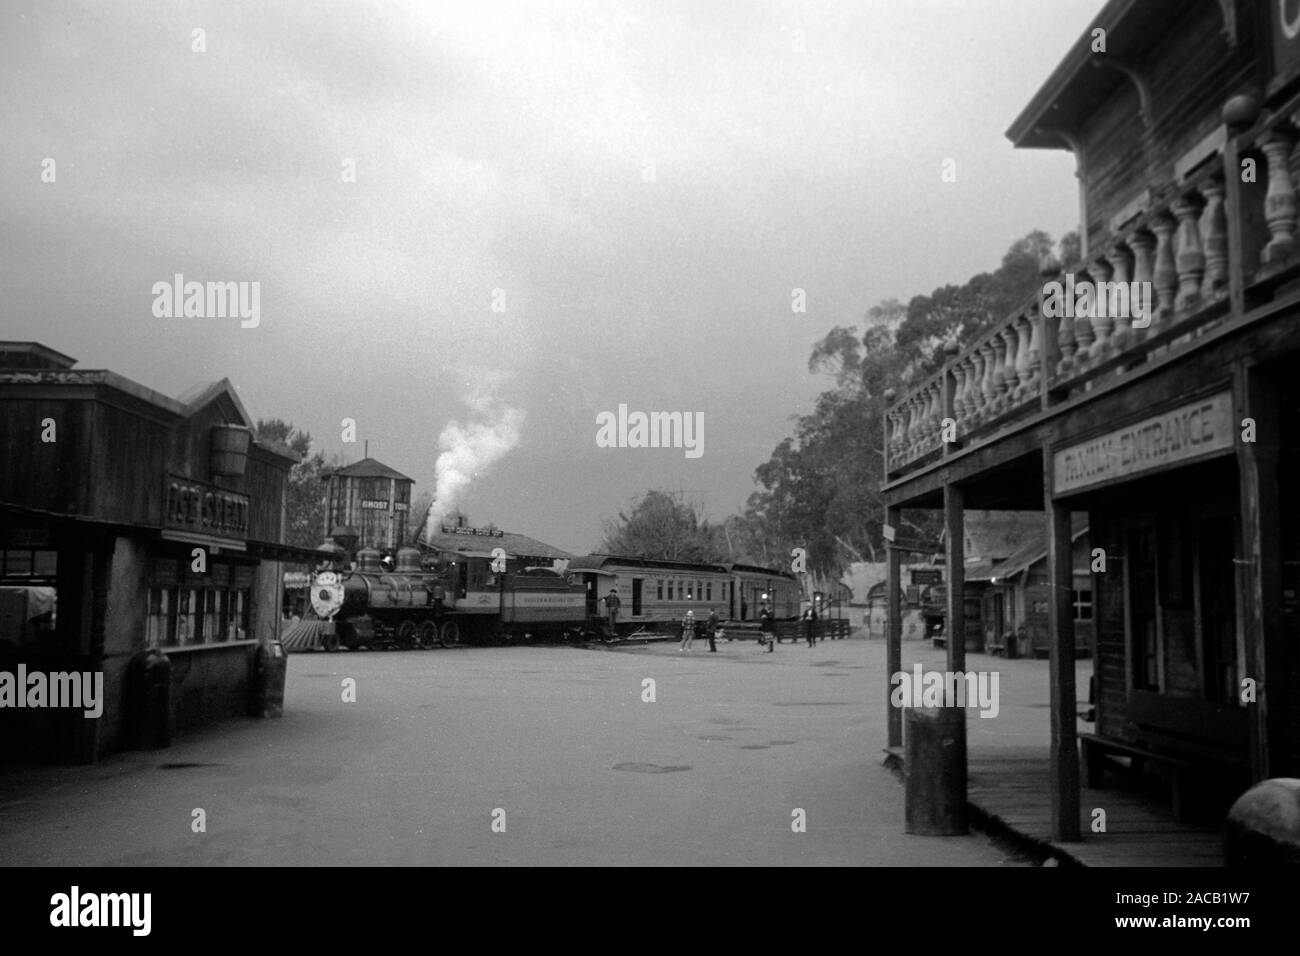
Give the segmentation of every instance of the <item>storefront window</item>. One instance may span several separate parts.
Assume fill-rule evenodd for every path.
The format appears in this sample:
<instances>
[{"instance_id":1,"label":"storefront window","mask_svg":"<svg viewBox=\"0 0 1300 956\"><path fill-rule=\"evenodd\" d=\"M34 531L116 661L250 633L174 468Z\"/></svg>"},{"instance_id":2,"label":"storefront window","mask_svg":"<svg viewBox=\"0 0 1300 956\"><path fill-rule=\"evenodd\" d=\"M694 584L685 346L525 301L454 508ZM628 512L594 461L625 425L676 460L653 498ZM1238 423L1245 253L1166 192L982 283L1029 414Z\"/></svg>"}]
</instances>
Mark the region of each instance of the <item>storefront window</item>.
<instances>
[{"instance_id":1,"label":"storefront window","mask_svg":"<svg viewBox=\"0 0 1300 956\"><path fill-rule=\"evenodd\" d=\"M220 626L226 598L226 592L219 590L208 590L201 593L201 597L203 601L203 624L201 636L202 641L208 643L220 642L223 631Z\"/></svg>"},{"instance_id":2,"label":"storefront window","mask_svg":"<svg viewBox=\"0 0 1300 956\"><path fill-rule=\"evenodd\" d=\"M173 589L153 588L150 591L146 638L146 646L155 647L174 643L174 622L173 609L175 602L175 593Z\"/></svg>"}]
</instances>

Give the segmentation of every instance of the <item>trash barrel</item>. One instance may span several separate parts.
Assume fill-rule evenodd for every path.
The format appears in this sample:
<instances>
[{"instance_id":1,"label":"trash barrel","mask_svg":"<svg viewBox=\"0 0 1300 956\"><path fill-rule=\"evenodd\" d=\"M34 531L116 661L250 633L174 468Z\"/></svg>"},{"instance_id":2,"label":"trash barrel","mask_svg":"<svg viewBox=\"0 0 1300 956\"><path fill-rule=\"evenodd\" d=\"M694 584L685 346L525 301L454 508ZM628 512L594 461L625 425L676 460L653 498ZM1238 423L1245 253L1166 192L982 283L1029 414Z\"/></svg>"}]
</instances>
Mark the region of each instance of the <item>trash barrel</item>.
<instances>
[{"instance_id":1,"label":"trash barrel","mask_svg":"<svg viewBox=\"0 0 1300 956\"><path fill-rule=\"evenodd\" d=\"M128 736L132 746L138 749L159 749L169 747L171 735L171 663L168 657L155 647L133 656L128 669Z\"/></svg>"},{"instance_id":2,"label":"trash barrel","mask_svg":"<svg viewBox=\"0 0 1300 956\"><path fill-rule=\"evenodd\" d=\"M918 835L959 835L968 833L965 709L958 707L914 708L905 709L905 832Z\"/></svg>"},{"instance_id":3,"label":"trash barrel","mask_svg":"<svg viewBox=\"0 0 1300 956\"><path fill-rule=\"evenodd\" d=\"M257 717L281 717L283 712L284 687L287 674L287 656L280 641L259 643L254 658L252 686L251 715Z\"/></svg>"}]
</instances>

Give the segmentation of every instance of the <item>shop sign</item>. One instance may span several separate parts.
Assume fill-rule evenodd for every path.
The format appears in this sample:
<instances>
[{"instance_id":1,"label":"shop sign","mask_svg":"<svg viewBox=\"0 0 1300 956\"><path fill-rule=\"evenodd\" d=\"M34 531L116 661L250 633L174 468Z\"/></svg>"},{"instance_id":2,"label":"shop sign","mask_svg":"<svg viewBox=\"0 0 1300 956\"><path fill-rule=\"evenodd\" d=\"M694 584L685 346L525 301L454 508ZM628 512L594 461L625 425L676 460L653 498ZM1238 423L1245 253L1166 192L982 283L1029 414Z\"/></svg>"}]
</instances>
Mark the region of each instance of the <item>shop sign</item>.
<instances>
[{"instance_id":1,"label":"shop sign","mask_svg":"<svg viewBox=\"0 0 1300 956\"><path fill-rule=\"evenodd\" d=\"M1055 452L1053 494L1069 493L1121 478L1134 476L1170 465L1194 460L1234 448L1234 435L1231 392L1224 391Z\"/></svg>"},{"instance_id":2,"label":"shop sign","mask_svg":"<svg viewBox=\"0 0 1300 956\"><path fill-rule=\"evenodd\" d=\"M173 475L168 478L164 500L163 524L166 528L243 540L248 537L249 499L246 495L178 476Z\"/></svg>"}]
</instances>

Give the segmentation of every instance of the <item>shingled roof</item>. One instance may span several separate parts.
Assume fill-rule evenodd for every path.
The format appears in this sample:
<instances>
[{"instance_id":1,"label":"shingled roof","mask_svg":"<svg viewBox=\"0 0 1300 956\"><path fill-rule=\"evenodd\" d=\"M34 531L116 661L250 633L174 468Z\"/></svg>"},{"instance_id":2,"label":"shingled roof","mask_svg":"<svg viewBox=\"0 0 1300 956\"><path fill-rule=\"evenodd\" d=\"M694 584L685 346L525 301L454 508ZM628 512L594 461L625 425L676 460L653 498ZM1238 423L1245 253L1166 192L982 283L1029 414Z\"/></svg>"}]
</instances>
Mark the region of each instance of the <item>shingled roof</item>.
<instances>
[{"instance_id":1,"label":"shingled roof","mask_svg":"<svg viewBox=\"0 0 1300 956\"><path fill-rule=\"evenodd\" d=\"M414 480L400 473L388 466L370 457L366 457L355 463L337 469L333 474L345 477L368 478L386 478L413 482Z\"/></svg>"}]
</instances>

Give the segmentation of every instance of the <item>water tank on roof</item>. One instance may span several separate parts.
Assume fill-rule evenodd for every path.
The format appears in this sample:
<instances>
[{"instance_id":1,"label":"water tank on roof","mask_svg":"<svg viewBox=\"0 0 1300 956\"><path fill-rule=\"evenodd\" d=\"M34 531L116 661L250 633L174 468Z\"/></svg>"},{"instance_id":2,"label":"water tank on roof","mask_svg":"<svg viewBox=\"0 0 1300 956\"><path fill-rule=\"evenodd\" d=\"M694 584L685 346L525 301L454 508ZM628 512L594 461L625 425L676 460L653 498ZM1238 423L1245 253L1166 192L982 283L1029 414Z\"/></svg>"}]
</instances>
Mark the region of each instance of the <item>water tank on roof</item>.
<instances>
[{"instance_id":1,"label":"water tank on roof","mask_svg":"<svg viewBox=\"0 0 1300 956\"><path fill-rule=\"evenodd\" d=\"M246 427L237 425L220 425L212 427L210 434L210 470L213 476L230 477L242 477L245 473L248 452L251 440L251 430Z\"/></svg>"}]
</instances>

